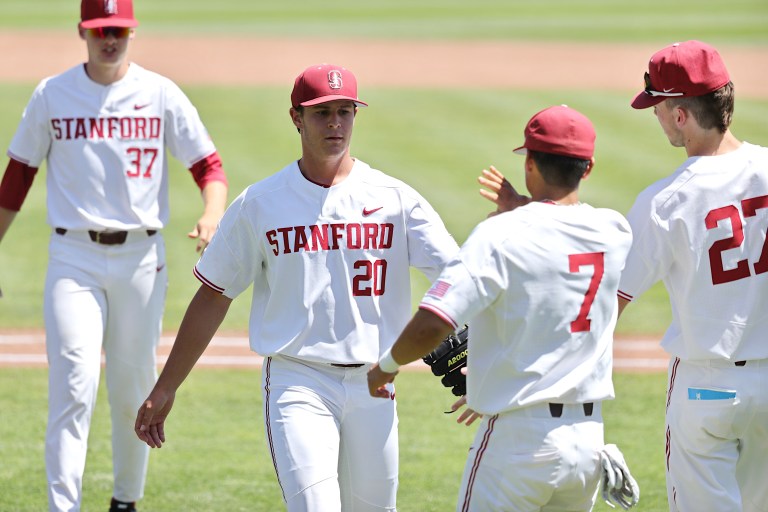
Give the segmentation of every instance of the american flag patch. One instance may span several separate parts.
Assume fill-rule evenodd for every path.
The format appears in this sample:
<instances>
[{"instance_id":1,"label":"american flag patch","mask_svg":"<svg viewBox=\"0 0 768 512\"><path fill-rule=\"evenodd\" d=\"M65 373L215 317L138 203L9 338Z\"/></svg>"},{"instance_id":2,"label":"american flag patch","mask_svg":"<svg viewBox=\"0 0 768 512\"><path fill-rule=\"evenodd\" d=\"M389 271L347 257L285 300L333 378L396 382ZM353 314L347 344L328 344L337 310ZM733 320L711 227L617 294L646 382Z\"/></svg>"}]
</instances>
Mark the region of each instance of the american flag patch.
<instances>
[{"instance_id":1,"label":"american flag patch","mask_svg":"<svg viewBox=\"0 0 768 512\"><path fill-rule=\"evenodd\" d=\"M448 290L449 290L452 285L449 283L441 280L437 280L433 285L427 292L427 295L439 298L443 297Z\"/></svg>"}]
</instances>

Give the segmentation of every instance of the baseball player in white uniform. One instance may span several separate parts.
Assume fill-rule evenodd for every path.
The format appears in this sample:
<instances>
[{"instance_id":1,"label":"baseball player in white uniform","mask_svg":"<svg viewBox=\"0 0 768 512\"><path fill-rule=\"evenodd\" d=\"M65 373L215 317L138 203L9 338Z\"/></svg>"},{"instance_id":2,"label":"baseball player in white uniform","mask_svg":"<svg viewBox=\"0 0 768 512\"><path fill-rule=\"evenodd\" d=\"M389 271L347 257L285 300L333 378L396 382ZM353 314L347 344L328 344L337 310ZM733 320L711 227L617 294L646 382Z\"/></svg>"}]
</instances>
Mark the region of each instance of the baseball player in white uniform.
<instances>
[{"instance_id":1,"label":"baseball player in white uniform","mask_svg":"<svg viewBox=\"0 0 768 512\"><path fill-rule=\"evenodd\" d=\"M481 222L421 301L420 308L392 348L369 373L369 392L374 396L389 397L388 383L393 380L399 366L428 354L448 333L467 323L470 327L466 401L469 407L483 417L468 456L456 509L462 511L514 510L590 510L596 500L601 474L601 451L604 445L601 402L614 397L611 374L613 331L617 316L616 292L620 273L632 240L629 225L619 213L578 202L578 184L592 172L595 134L592 124L583 114L565 106L554 106L535 114L525 128L525 144L514 151L525 154L525 181L532 198L529 203Z\"/></svg>"},{"instance_id":2,"label":"baseball player in white uniform","mask_svg":"<svg viewBox=\"0 0 768 512\"><path fill-rule=\"evenodd\" d=\"M177 389L209 342L233 299L253 284L250 335L251 349L266 357L262 373L266 436L281 489L288 511L395 511L398 476L398 443L395 401L374 400L367 392L366 371L389 348L411 315L409 266L416 267L432 280L459 248L432 207L414 189L350 156L349 148L356 111L366 104L358 98L355 75L343 67L325 64L309 67L295 79L290 116L301 137L302 157L279 172L247 188L227 209L218 231L193 271L203 284L190 305L164 370L136 418L136 434L151 446L160 447L165 442L164 423Z\"/></svg>"},{"instance_id":3,"label":"baseball player in white uniform","mask_svg":"<svg viewBox=\"0 0 768 512\"><path fill-rule=\"evenodd\" d=\"M79 511L90 422L97 394L103 349L106 359L106 381L111 409L114 488L111 510L135 510L135 502L142 497L149 449L135 438L130 424L136 409L157 379L155 350L160 334L167 283L165 251L161 231L169 219L167 150L187 166L201 189L205 210L190 236L199 238L199 250L211 238L226 205L226 180L218 154L194 106L174 83L127 60L127 47L137 25L130 0L82 0L79 30L88 47L88 61L41 82L35 89L8 150L10 160L0 188L0 239L22 205L40 163L47 161L47 222L52 226L44 304L49 380L49 414L45 448L50 510Z\"/></svg>"},{"instance_id":4,"label":"baseball player in white uniform","mask_svg":"<svg viewBox=\"0 0 768 512\"><path fill-rule=\"evenodd\" d=\"M733 83L717 49L699 41L687 41L665 47L651 56L644 88L631 103L635 109L652 108L671 145L685 148L688 158L673 173L642 191L628 215L635 237L619 287L621 309L661 279L665 284L672 307L672 322L662 340L662 347L671 355L666 412L666 461L669 510L706 512L767 510L768 504L768 396L765 392L768 372L768 150L739 140L729 131L734 103Z\"/></svg>"}]
</instances>

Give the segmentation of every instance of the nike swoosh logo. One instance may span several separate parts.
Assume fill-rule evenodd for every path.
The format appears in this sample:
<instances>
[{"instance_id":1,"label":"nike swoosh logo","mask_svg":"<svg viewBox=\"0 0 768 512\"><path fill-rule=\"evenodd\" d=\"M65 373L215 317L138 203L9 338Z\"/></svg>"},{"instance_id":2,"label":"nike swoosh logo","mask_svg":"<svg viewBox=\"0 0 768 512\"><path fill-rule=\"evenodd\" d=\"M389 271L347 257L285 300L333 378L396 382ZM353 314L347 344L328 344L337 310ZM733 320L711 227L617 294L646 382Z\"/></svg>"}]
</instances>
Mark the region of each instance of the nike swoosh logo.
<instances>
[{"instance_id":1,"label":"nike swoosh logo","mask_svg":"<svg viewBox=\"0 0 768 512\"><path fill-rule=\"evenodd\" d=\"M674 90L674 88L666 89L665 87L663 90L664 93L668 93Z\"/></svg>"},{"instance_id":2,"label":"nike swoosh logo","mask_svg":"<svg viewBox=\"0 0 768 512\"><path fill-rule=\"evenodd\" d=\"M370 210L366 208L363 209L363 216L368 216L377 211L381 210L384 207L377 207L379 208L370 209Z\"/></svg>"},{"instance_id":3,"label":"nike swoosh logo","mask_svg":"<svg viewBox=\"0 0 768 512\"><path fill-rule=\"evenodd\" d=\"M138 105L140 104L135 104L134 107L135 110L140 110L152 104L150 103L146 103L148 104Z\"/></svg>"}]
</instances>

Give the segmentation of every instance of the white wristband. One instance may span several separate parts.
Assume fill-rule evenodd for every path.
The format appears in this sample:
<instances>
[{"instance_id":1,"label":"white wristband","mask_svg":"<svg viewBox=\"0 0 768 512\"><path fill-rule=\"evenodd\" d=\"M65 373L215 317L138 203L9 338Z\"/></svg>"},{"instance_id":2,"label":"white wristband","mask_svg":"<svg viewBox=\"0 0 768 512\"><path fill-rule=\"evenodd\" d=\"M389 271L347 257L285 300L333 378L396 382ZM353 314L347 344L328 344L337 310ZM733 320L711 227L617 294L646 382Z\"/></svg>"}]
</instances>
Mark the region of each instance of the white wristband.
<instances>
[{"instance_id":1,"label":"white wristband","mask_svg":"<svg viewBox=\"0 0 768 512\"><path fill-rule=\"evenodd\" d=\"M383 354L378 363L381 370L386 373L396 373L400 366L394 359L391 353L391 347Z\"/></svg>"}]
</instances>

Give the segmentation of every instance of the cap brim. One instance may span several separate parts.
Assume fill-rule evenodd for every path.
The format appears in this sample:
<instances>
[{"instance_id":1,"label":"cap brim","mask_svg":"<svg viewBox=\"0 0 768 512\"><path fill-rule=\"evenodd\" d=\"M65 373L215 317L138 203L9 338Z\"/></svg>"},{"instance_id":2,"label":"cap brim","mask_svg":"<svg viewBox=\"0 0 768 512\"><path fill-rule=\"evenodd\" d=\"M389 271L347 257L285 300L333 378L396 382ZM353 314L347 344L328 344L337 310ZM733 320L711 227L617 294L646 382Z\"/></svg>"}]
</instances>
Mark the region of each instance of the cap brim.
<instances>
[{"instance_id":1,"label":"cap brim","mask_svg":"<svg viewBox=\"0 0 768 512\"><path fill-rule=\"evenodd\" d=\"M524 145L513 150L513 153L520 155L526 155L527 153L527 148L524 147Z\"/></svg>"},{"instance_id":2,"label":"cap brim","mask_svg":"<svg viewBox=\"0 0 768 512\"><path fill-rule=\"evenodd\" d=\"M368 106L367 103L363 102L358 99L343 95L329 95L327 96L323 96L315 99L300 103L300 105L305 107L312 106L333 101L342 100L347 100L352 101L358 106Z\"/></svg>"},{"instance_id":3,"label":"cap brim","mask_svg":"<svg viewBox=\"0 0 768 512\"><path fill-rule=\"evenodd\" d=\"M652 96L644 91L639 92L631 103L631 106L636 109L643 109L651 107L656 105L664 101L668 97L662 96Z\"/></svg>"},{"instance_id":4,"label":"cap brim","mask_svg":"<svg viewBox=\"0 0 768 512\"><path fill-rule=\"evenodd\" d=\"M116 18L98 18L84 21L79 24L80 28L87 29L109 27L122 27L133 28L138 26L138 21L134 19Z\"/></svg>"}]
</instances>

